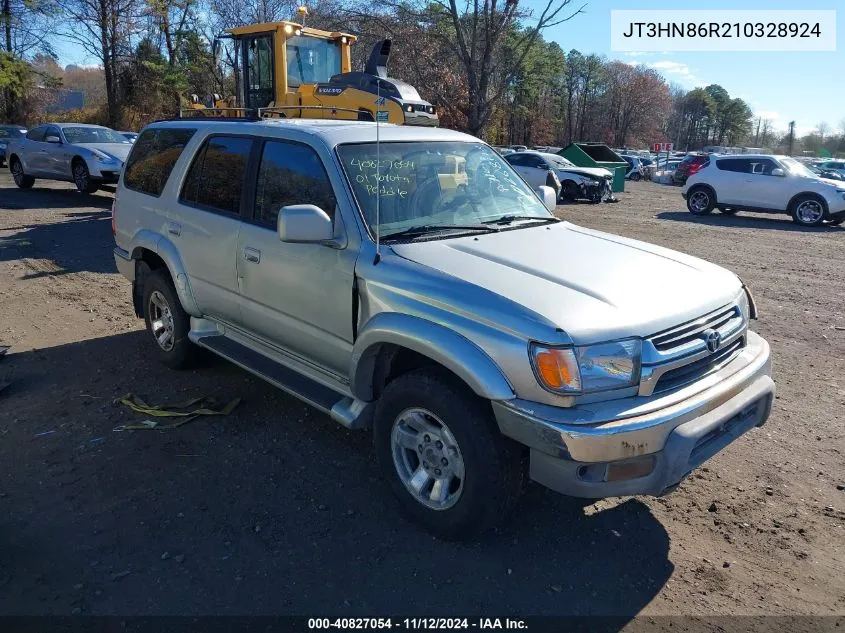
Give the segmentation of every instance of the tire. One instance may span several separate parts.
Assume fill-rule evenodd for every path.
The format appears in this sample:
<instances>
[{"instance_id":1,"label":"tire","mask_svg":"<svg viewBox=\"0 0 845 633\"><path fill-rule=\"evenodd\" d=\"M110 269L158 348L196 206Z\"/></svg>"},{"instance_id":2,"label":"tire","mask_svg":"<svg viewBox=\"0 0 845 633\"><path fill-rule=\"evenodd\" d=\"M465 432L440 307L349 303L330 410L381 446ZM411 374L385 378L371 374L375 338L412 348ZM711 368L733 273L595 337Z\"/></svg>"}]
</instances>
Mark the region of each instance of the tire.
<instances>
[{"instance_id":1,"label":"tire","mask_svg":"<svg viewBox=\"0 0 845 633\"><path fill-rule=\"evenodd\" d=\"M99 190L99 185L91 179L90 173L85 162L83 160L77 159L72 163L72 170L73 180L77 188L81 193L92 194Z\"/></svg>"},{"instance_id":2,"label":"tire","mask_svg":"<svg viewBox=\"0 0 845 633\"><path fill-rule=\"evenodd\" d=\"M718 207L718 209L722 214L729 215L735 215L738 213L738 209L736 209L728 207Z\"/></svg>"},{"instance_id":3,"label":"tire","mask_svg":"<svg viewBox=\"0 0 845 633\"><path fill-rule=\"evenodd\" d=\"M827 215L827 211L824 202L816 196L811 194L802 194L795 198L792 203L789 210L794 222L802 226L812 227L821 225L824 221Z\"/></svg>"},{"instance_id":4,"label":"tire","mask_svg":"<svg viewBox=\"0 0 845 633\"><path fill-rule=\"evenodd\" d=\"M711 213L715 206L716 202L713 191L707 187L701 186L694 186L688 191L687 198L687 207L689 212L694 215L706 215Z\"/></svg>"},{"instance_id":5,"label":"tire","mask_svg":"<svg viewBox=\"0 0 845 633\"><path fill-rule=\"evenodd\" d=\"M160 360L163 364L173 369L189 367L195 360L198 350L188 339L188 332L190 328L190 320L180 303L172 282L167 272L160 269L150 273L146 278L143 293L143 313L146 326L152 337Z\"/></svg>"},{"instance_id":6,"label":"tire","mask_svg":"<svg viewBox=\"0 0 845 633\"><path fill-rule=\"evenodd\" d=\"M522 490L526 472L522 449L499 433L487 404L472 393L452 375L440 368L423 368L402 375L387 385L377 404L374 422L374 444L377 461L402 513L409 519L441 539L450 540L465 539L489 529L504 519L516 505ZM443 492L442 498L433 499L436 490ZM416 486L422 494L412 493Z\"/></svg>"},{"instance_id":7,"label":"tire","mask_svg":"<svg viewBox=\"0 0 845 633\"><path fill-rule=\"evenodd\" d=\"M35 178L31 176L25 175L22 164L19 159L15 157L16 158L11 159L10 168L15 184L22 189L31 189L35 182Z\"/></svg>"},{"instance_id":8,"label":"tire","mask_svg":"<svg viewBox=\"0 0 845 633\"><path fill-rule=\"evenodd\" d=\"M566 180L562 182L560 199L564 201L569 202L574 202L579 196L580 191L578 186L571 180Z\"/></svg>"},{"instance_id":9,"label":"tire","mask_svg":"<svg viewBox=\"0 0 845 633\"><path fill-rule=\"evenodd\" d=\"M631 173L630 180L634 181L638 181L641 180L641 175L637 172Z\"/></svg>"}]
</instances>

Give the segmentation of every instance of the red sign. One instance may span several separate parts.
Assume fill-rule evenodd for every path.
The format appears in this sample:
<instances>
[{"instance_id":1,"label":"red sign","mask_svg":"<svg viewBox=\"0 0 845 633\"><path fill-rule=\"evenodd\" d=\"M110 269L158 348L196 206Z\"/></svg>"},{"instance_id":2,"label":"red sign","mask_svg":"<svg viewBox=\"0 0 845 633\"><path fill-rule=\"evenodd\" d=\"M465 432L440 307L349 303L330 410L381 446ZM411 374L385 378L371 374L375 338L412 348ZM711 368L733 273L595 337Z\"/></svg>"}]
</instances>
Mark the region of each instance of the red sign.
<instances>
[{"instance_id":1,"label":"red sign","mask_svg":"<svg viewBox=\"0 0 845 633\"><path fill-rule=\"evenodd\" d=\"M673 143L653 143L653 151L657 153L664 152L669 152L673 151Z\"/></svg>"}]
</instances>

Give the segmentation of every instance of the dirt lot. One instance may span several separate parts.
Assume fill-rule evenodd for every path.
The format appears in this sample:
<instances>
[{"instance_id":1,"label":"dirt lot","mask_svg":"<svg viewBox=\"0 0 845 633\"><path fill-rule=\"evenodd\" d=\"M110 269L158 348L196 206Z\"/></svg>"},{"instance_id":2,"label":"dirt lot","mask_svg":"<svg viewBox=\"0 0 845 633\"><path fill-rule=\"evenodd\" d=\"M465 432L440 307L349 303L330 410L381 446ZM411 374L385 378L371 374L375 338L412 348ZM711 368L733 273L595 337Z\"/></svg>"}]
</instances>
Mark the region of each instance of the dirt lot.
<instances>
[{"instance_id":1,"label":"dirt lot","mask_svg":"<svg viewBox=\"0 0 845 633\"><path fill-rule=\"evenodd\" d=\"M585 505L532 485L515 518L495 533L471 544L440 543L403 521L394 511L375 467L368 432L351 432L222 360L192 372L172 372L155 363L142 324L131 312L128 283L114 271L109 216L111 193L83 196L58 182L18 192L5 171L0 177L0 343L12 348L0 365L0 378L15 381L0 394L0 614L414 614L419 616L465 614L845 614L845 490L845 386L845 229L800 230L785 216L693 217L686 213L677 189L646 183L633 183L618 204L560 206L559 215L580 224L650 241L709 259L740 273L754 291L762 314L756 328L772 343L779 394L769 423L730 446L668 497L621 499ZM224 401L240 395L244 403L229 417L202 419L172 431L113 432L118 425L144 418L112 403L128 391L160 403L209 393Z\"/></svg>"}]
</instances>

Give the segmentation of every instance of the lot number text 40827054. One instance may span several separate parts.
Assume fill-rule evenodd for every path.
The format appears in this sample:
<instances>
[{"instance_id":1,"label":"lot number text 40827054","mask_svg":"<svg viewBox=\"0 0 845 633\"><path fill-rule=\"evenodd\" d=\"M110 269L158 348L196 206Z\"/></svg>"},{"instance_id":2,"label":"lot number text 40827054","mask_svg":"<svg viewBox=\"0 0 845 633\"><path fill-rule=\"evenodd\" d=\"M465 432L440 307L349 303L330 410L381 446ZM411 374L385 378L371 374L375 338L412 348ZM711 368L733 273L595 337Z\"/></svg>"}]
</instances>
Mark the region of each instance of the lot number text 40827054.
<instances>
[{"instance_id":1,"label":"lot number text 40827054","mask_svg":"<svg viewBox=\"0 0 845 633\"><path fill-rule=\"evenodd\" d=\"M392 629L441 631L452 630L527 630L528 627L524 620L509 618L420 618L308 618L308 630L350 629L365 630Z\"/></svg>"}]
</instances>

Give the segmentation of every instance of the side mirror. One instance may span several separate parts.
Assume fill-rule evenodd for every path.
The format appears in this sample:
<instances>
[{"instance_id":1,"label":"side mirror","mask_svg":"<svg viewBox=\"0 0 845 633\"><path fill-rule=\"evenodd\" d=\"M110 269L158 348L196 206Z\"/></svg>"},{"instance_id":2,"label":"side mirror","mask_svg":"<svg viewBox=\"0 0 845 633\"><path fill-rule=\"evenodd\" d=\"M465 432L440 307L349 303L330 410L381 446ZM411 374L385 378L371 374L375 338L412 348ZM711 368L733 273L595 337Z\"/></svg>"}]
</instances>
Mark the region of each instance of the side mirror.
<instances>
[{"instance_id":1,"label":"side mirror","mask_svg":"<svg viewBox=\"0 0 845 633\"><path fill-rule=\"evenodd\" d=\"M552 188L544 185L539 187L539 193L544 205L548 210L553 212L557 206L556 191Z\"/></svg>"},{"instance_id":2,"label":"side mirror","mask_svg":"<svg viewBox=\"0 0 845 633\"><path fill-rule=\"evenodd\" d=\"M334 236L332 221L325 211L314 205L304 204L302 205L291 205L283 207L280 211L278 217L277 229L279 238L282 242L301 243L318 243L332 240Z\"/></svg>"},{"instance_id":3,"label":"side mirror","mask_svg":"<svg viewBox=\"0 0 845 633\"><path fill-rule=\"evenodd\" d=\"M61 140L58 136L54 135L47 135L44 140L48 143L61 144Z\"/></svg>"},{"instance_id":4,"label":"side mirror","mask_svg":"<svg viewBox=\"0 0 845 633\"><path fill-rule=\"evenodd\" d=\"M772 169L771 174L773 176L777 176L781 177L785 176L785 172L783 169L779 168L776 168Z\"/></svg>"}]
</instances>

